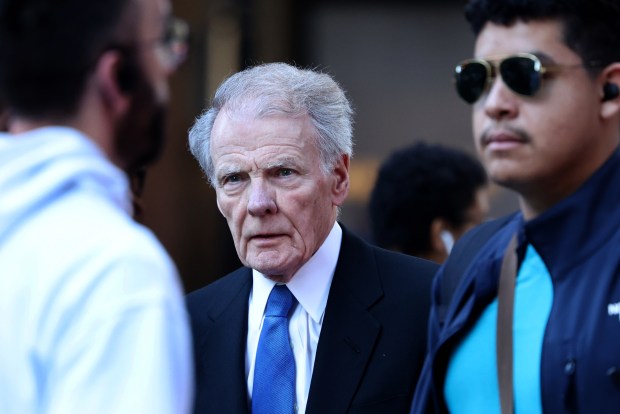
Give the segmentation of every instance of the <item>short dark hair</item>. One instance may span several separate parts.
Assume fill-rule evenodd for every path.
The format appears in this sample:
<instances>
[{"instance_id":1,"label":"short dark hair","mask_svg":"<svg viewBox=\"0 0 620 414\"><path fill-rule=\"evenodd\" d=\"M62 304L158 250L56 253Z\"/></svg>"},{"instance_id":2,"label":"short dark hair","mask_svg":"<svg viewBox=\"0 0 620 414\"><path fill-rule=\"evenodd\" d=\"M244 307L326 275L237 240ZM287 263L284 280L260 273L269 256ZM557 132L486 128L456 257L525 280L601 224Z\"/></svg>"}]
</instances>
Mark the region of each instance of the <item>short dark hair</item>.
<instances>
[{"instance_id":1,"label":"short dark hair","mask_svg":"<svg viewBox=\"0 0 620 414\"><path fill-rule=\"evenodd\" d=\"M551 19L560 21L564 27L564 41L567 46L582 58L583 63L590 66L590 73L595 74L611 63L620 61L620 3L616 0L470 0L465 9L465 15L477 37L487 22L507 26L519 20L524 22Z\"/></svg>"},{"instance_id":2,"label":"short dark hair","mask_svg":"<svg viewBox=\"0 0 620 414\"><path fill-rule=\"evenodd\" d=\"M4 101L14 114L35 118L72 115L76 110L88 76L100 55L118 30L128 5L133 0L0 0L0 101Z\"/></svg>"},{"instance_id":3,"label":"short dark hair","mask_svg":"<svg viewBox=\"0 0 620 414\"><path fill-rule=\"evenodd\" d=\"M442 218L455 228L462 226L467 220L467 211L475 202L476 192L488 183L486 172L481 164L477 159L462 151L424 142L420 142L413 145L396 151L381 165L375 185L371 194L369 209L374 242L384 248L398 247L405 253L419 255L431 250L430 231L432 221L436 218Z\"/></svg>"}]
</instances>

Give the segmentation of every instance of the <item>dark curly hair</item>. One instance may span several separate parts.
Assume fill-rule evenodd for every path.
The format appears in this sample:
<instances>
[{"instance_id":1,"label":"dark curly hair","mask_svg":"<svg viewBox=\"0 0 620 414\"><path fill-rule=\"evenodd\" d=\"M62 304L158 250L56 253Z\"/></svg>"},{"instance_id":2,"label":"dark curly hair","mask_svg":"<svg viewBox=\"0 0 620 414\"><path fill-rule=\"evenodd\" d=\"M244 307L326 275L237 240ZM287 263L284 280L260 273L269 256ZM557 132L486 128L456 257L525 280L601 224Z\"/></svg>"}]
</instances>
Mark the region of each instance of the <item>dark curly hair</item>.
<instances>
[{"instance_id":1,"label":"dark curly hair","mask_svg":"<svg viewBox=\"0 0 620 414\"><path fill-rule=\"evenodd\" d=\"M488 183L486 172L478 160L464 152L434 144L420 143L395 151L381 166L370 198L369 209L372 230L375 243L384 248L391 248L397 246L407 254L420 255L431 250L430 229L432 221L436 218L442 218L455 228L462 226L467 220L467 211L474 203L477 191Z\"/></svg>"},{"instance_id":2,"label":"dark curly hair","mask_svg":"<svg viewBox=\"0 0 620 414\"><path fill-rule=\"evenodd\" d=\"M507 26L518 20L525 21L552 19L560 21L564 27L564 41L567 46L582 58L583 62L589 66L589 70L592 75L597 74L604 67L611 63L620 61L620 3L616 0L470 0L465 8L465 15L475 35L479 34L487 22Z\"/></svg>"}]
</instances>

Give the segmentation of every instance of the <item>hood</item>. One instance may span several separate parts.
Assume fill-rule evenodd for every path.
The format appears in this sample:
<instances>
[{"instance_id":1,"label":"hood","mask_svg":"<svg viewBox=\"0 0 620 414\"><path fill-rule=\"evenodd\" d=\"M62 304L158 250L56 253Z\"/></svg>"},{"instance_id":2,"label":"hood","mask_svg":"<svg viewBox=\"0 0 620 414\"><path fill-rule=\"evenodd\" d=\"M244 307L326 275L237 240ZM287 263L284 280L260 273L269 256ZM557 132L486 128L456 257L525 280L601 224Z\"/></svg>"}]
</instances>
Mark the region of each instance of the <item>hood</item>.
<instances>
[{"instance_id":1,"label":"hood","mask_svg":"<svg viewBox=\"0 0 620 414\"><path fill-rule=\"evenodd\" d=\"M44 205L51 202L73 188L87 188L100 193L104 193L109 200L131 214L131 207L128 182L124 173L110 162L99 148L88 138L75 129L62 127L46 127L15 135L0 133L0 245L11 231L19 226L21 222L36 212Z\"/></svg>"}]
</instances>

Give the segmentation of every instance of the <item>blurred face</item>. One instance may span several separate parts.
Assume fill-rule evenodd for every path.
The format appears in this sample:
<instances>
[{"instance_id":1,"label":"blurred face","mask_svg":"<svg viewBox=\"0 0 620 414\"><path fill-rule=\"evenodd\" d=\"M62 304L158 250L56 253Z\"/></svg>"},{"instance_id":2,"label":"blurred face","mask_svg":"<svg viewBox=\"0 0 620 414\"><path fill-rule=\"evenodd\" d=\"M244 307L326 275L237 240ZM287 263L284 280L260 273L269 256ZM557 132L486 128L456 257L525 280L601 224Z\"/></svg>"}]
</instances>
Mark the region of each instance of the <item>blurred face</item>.
<instances>
[{"instance_id":1,"label":"blurred face","mask_svg":"<svg viewBox=\"0 0 620 414\"><path fill-rule=\"evenodd\" d=\"M166 29L166 23L170 16L170 3L166 0L135 0L138 11L136 15L137 25L136 55L127 57L124 63L135 76L135 80L128 92L131 98L129 110L117 125L117 134L118 152L123 155L129 171L133 171L151 163L159 157L163 148L165 133L166 108L169 94L167 77L171 74L171 70L161 56L161 45L157 43L159 39L163 39Z\"/></svg>"},{"instance_id":2,"label":"blurred face","mask_svg":"<svg viewBox=\"0 0 620 414\"><path fill-rule=\"evenodd\" d=\"M497 75L488 91L473 105L473 127L475 143L491 179L520 193L522 205L534 215L572 192L610 155L613 148L603 139L594 139L601 133L600 116L602 82L591 79L582 66L581 58L564 44L562 38L562 25L553 21L533 21L529 23L518 22L508 27L488 23L478 37L475 47L475 57L491 60L507 55L526 52L538 56L544 65L562 65L571 66L544 75L541 89L532 97L518 95L508 88Z\"/></svg>"},{"instance_id":3,"label":"blurred face","mask_svg":"<svg viewBox=\"0 0 620 414\"><path fill-rule=\"evenodd\" d=\"M303 264L307 262L322 244L329 233L336 219L337 207L343 203L348 191L348 158L344 155L326 175L322 169L319 152L315 145L315 130L307 116L293 118L281 116L272 116L260 119L244 114L232 114L223 109L217 117L211 135L211 155L215 170L215 183L218 207L228 223L239 258L244 265L255 269L277 281L287 282Z\"/></svg>"},{"instance_id":4,"label":"blurred face","mask_svg":"<svg viewBox=\"0 0 620 414\"><path fill-rule=\"evenodd\" d=\"M139 21L137 34L139 47L138 52L143 73L153 89L155 98L159 103L164 104L168 102L169 94L168 77L174 72L174 66L168 60L166 48L163 42L167 34L168 24L172 16L171 6L169 0L135 0L142 12L138 18Z\"/></svg>"},{"instance_id":5,"label":"blurred face","mask_svg":"<svg viewBox=\"0 0 620 414\"><path fill-rule=\"evenodd\" d=\"M132 173L153 162L160 156L164 146L166 123L166 107L165 103L157 101L154 90L144 79L141 74L132 93L132 99L128 111L117 124L117 151L125 159L126 170Z\"/></svg>"}]
</instances>

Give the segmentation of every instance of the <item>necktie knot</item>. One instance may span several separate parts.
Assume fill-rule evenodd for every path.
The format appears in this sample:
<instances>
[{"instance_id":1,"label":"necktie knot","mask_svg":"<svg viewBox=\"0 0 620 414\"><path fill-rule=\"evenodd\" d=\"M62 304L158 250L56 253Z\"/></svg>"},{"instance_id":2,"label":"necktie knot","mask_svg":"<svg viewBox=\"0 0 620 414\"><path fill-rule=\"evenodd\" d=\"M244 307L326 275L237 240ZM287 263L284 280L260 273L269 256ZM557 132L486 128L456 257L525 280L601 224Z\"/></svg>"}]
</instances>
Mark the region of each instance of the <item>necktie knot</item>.
<instances>
[{"instance_id":1,"label":"necktie knot","mask_svg":"<svg viewBox=\"0 0 620 414\"><path fill-rule=\"evenodd\" d=\"M293 304L294 299L292 294L286 285L275 285L271 292L267 302L265 313L265 316L287 317L290 310Z\"/></svg>"}]
</instances>

